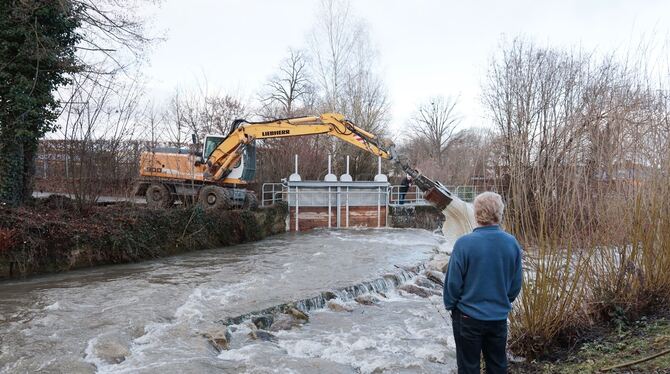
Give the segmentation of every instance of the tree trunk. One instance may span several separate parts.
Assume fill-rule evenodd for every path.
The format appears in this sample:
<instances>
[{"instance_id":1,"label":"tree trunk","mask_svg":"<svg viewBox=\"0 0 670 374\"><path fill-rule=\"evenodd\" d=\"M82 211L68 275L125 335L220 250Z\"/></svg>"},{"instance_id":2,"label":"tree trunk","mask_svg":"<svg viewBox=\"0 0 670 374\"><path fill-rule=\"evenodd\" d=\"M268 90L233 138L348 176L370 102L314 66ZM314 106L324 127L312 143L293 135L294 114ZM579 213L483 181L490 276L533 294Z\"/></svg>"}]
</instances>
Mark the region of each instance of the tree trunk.
<instances>
[{"instance_id":1,"label":"tree trunk","mask_svg":"<svg viewBox=\"0 0 670 374\"><path fill-rule=\"evenodd\" d=\"M22 203L24 164L23 142L18 141L13 131L2 131L0 134L0 201L4 202L13 206L17 206Z\"/></svg>"},{"instance_id":2,"label":"tree trunk","mask_svg":"<svg viewBox=\"0 0 670 374\"><path fill-rule=\"evenodd\" d=\"M32 196L34 188L34 178L36 170L35 160L38 152L39 140L34 138L29 138L23 142L23 181L21 201L22 202L29 200Z\"/></svg>"}]
</instances>

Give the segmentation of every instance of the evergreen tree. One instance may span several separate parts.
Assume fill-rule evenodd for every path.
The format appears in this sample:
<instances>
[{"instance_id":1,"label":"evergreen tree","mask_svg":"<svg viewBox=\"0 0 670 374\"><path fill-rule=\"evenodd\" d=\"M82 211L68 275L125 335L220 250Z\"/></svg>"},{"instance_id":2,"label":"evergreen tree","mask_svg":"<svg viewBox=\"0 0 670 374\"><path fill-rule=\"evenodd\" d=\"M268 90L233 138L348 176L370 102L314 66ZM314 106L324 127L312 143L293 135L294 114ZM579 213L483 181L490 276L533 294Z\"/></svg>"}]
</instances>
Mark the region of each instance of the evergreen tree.
<instances>
[{"instance_id":1,"label":"evergreen tree","mask_svg":"<svg viewBox=\"0 0 670 374\"><path fill-rule=\"evenodd\" d=\"M69 0L2 0L0 4L0 200L12 205L18 205L31 195L38 141L46 133L55 129L59 102L54 96L55 89L68 83L67 74L76 71L75 46L80 38L77 30L80 25L80 9Z\"/></svg>"}]
</instances>

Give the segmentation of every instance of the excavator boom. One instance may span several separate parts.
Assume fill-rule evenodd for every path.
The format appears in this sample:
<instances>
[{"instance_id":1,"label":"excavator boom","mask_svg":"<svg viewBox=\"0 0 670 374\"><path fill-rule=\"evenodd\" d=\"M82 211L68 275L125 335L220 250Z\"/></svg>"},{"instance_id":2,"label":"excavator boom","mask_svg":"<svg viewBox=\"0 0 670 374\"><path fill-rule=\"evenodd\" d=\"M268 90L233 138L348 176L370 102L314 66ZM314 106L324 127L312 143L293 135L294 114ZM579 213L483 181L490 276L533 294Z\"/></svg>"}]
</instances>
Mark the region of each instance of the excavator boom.
<instances>
[{"instance_id":1,"label":"excavator boom","mask_svg":"<svg viewBox=\"0 0 670 374\"><path fill-rule=\"evenodd\" d=\"M244 146L255 140L324 134L331 135L378 156L388 159L392 158L389 148L393 147L392 142L382 142L372 134L356 126L344 118L342 114L328 113L318 117L310 116L275 120L264 122L243 122L236 128L215 148L207 160L208 172L204 178L216 181L226 177L241 157Z\"/></svg>"}]
</instances>

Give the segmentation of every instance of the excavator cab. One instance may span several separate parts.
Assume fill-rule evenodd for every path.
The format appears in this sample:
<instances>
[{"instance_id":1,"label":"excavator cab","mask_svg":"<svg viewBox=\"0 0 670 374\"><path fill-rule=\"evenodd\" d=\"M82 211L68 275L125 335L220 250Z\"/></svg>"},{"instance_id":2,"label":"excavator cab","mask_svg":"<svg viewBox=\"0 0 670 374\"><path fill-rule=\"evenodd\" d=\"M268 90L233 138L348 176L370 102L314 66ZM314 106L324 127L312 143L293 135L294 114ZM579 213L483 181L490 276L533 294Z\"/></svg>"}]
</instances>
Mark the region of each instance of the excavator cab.
<instances>
[{"instance_id":1,"label":"excavator cab","mask_svg":"<svg viewBox=\"0 0 670 374\"><path fill-rule=\"evenodd\" d=\"M226 137L222 135L206 135L204 142L204 145L202 153L202 159L207 160L211 154L219 145Z\"/></svg>"},{"instance_id":2,"label":"excavator cab","mask_svg":"<svg viewBox=\"0 0 670 374\"><path fill-rule=\"evenodd\" d=\"M233 179L237 179L245 181L249 181L254 180L256 168L256 152L255 141L249 144L243 145L244 148L241 159L232 167L232 170L227 177ZM222 135L206 135L202 153L202 160L208 160L212 153L227 137Z\"/></svg>"}]
</instances>

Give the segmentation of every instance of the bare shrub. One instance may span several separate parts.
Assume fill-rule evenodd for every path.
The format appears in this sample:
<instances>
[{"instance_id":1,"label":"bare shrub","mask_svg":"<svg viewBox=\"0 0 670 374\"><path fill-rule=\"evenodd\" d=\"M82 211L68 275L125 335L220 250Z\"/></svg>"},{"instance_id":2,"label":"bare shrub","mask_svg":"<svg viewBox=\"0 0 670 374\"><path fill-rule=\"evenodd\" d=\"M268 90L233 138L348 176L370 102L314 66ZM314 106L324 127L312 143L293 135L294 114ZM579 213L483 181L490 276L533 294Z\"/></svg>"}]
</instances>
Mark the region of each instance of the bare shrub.
<instances>
[{"instance_id":1,"label":"bare shrub","mask_svg":"<svg viewBox=\"0 0 670 374\"><path fill-rule=\"evenodd\" d=\"M496 128L500 148L495 171L508 205L506 226L519 237L526 247L529 266L520 300L511 316L511 347L515 352L530 356L539 355L558 339L574 337L577 331L593 321L607 320L618 316L632 317L648 309L667 289L667 276L660 266L667 266L668 247L663 242L668 203L662 200L657 176L667 175L667 147L660 134L666 126L668 106L663 104L664 91L655 89L639 65L625 64L612 55L599 58L589 54L542 48L523 40L516 40L504 48L491 65L484 91L484 102Z\"/></svg>"}]
</instances>

